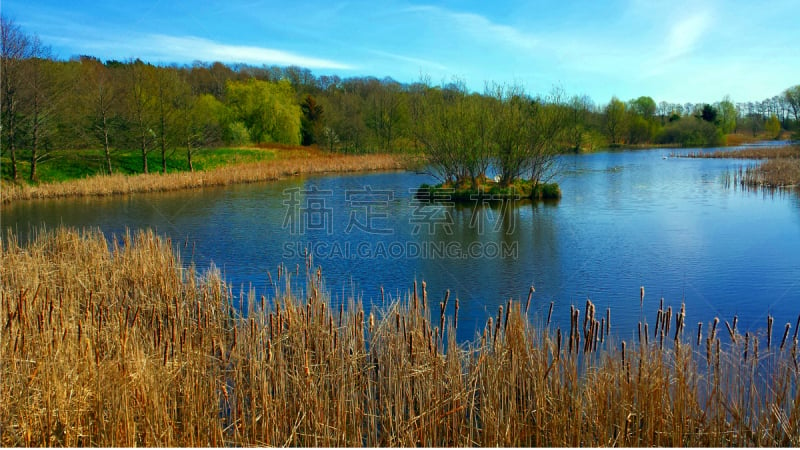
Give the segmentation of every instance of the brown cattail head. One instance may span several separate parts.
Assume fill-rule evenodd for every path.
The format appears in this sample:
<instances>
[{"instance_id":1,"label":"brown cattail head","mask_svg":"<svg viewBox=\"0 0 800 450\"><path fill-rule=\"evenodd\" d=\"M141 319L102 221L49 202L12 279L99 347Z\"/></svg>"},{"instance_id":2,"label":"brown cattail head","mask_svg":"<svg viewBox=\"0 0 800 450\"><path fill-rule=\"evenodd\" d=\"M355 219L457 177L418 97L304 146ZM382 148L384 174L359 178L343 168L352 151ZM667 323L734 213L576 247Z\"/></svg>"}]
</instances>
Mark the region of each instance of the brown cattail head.
<instances>
[{"instance_id":1,"label":"brown cattail head","mask_svg":"<svg viewBox=\"0 0 800 450\"><path fill-rule=\"evenodd\" d=\"M781 342L780 349L783 350L784 346L786 341L791 327L790 323L787 323L785 327L785 331Z\"/></svg>"},{"instance_id":2,"label":"brown cattail head","mask_svg":"<svg viewBox=\"0 0 800 450\"><path fill-rule=\"evenodd\" d=\"M528 297L526 303L525 313L527 314L529 310L529 308L533 293L535 292L535 289L533 285L531 285L529 291Z\"/></svg>"},{"instance_id":3,"label":"brown cattail head","mask_svg":"<svg viewBox=\"0 0 800 450\"><path fill-rule=\"evenodd\" d=\"M701 341L702 335L702 327L703 323L701 322L698 323L697 342L697 346L699 346Z\"/></svg>"},{"instance_id":4,"label":"brown cattail head","mask_svg":"<svg viewBox=\"0 0 800 450\"><path fill-rule=\"evenodd\" d=\"M771 347L772 330L773 326L773 317L769 315L768 314L767 325L767 337L768 349L772 348Z\"/></svg>"},{"instance_id":5,"label":"brown cattail head","mask_svg":"<svg viewBox=\"0 0 800 450\"><path fill-rule=\"evenodd\" d=\"M454 311L454 328L457 329L458 323L458 322L459 300L457 296L455 300Z\"/></svg>"}]
</instances>

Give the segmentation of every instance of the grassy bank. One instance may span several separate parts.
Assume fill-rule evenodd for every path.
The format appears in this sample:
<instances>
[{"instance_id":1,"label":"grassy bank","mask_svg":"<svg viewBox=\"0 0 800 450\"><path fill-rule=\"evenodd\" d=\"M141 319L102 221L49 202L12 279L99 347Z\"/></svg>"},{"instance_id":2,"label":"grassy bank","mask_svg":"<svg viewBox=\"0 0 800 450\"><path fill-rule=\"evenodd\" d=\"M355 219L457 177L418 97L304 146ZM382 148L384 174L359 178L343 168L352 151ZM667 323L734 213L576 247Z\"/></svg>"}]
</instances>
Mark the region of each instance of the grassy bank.
<instances>
[{"instance_id":1,"label":"grassy bank","mask_svg":"<svg viewBox=\"0 0 800 450\"><path fill-rule=\"evenodd\" d=\"M459 299L431 292L415 283L404 300L386 303L380 313L367 315L356 301L343 308L331 303L319 270L307 261L309 280L305 298L292 297L284 288L295 270L273 273L275 299L232 295L214 271L199 277L183 267L170 244L146 231L109 242L102 235L60 229L40 236L30 244L20 245L12 237L3 243L0 268L3 282L0 303L0 444L7 446L247 446L256 445L333 446L800 446L800 401L797 334L769 321L768 332L740 334L735 322L690 329L685 310L661 305L652 328L645 324L637 343L618 341L608 334L611 311L597 311L589 301L582 311L572 308L570 330L553 329L543 317L543 326L530 326L527 302L509 302L489 321L477 342L460 345L454 341Z\"/></svg>"},{"instance_id":2,"label":"grassy bank","mask_svg":"<svg viewBox=\"0 0 800 450\"><path fill-rule=\"evenodd\" d=\"M121 173L110 175L99 175L56 182L35 184L3 182L0 198L3 203L18 200L75 196L95 196L165 191L273 180L293 175L332 172L344 172L368 170L389 170L402 168L404 163L401 157L394 155L371 154L367 155L345 155L328 153L309 148L270 149L229 150L207 155L203 164L208 170L190 172L186 171L129 175Z\"/></svg>"}]
</instances>

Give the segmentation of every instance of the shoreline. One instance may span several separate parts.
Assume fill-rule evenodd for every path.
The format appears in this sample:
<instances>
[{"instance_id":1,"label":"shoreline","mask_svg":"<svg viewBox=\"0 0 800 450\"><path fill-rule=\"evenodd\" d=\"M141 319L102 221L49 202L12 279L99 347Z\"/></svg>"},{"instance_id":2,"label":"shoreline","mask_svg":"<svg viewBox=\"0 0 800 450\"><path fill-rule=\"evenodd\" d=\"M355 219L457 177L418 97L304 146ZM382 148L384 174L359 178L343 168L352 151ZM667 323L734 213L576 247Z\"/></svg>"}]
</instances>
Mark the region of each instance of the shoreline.
<instances>
[{"instance_id":1,"label":"shoreline","mask_svg":"<svg viewBox=\"0 0 800 450\"><path fill-rule=\"evenodd\" d=\"M401 155L381 154L351 155L308 153L301 155L287 155L275 160L222 166L208 171L139 174L133 175L116 174L96 176L53 183L46 183L34 186L3 182L0 194L0 204L8 205L18 201L60 198L121 195L137 193L162 192L278 180L303 174L341 173L365 171L401 170L408 166Z\"/></svg>"}]
</instances>

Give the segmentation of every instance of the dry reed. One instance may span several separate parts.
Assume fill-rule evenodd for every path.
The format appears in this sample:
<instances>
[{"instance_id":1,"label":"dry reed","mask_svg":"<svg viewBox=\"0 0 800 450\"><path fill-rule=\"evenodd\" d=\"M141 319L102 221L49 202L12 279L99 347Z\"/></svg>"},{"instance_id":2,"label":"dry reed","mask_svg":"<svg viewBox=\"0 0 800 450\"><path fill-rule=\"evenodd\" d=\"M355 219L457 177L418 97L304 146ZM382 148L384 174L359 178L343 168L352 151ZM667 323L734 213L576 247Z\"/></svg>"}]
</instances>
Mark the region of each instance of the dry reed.
<instances>
[{"instance_id":1,"label":"dry reed","mask_svg":"<svg viewBox=\"0 0 800 450\"><path fill-rule=\"evenodd\" d=\"M4 182L0 194L0 203L8 203L14 201L47 198L118 195L147 192L159 192L258 182L275 180L301 174L316 174L330 172L344 172L403 169L405 163L400 156L387 154L349 155L328 153L312 150L302 152L296 151L276 150L279 156L276 160L224 166L208 171L142 174L134 175L103 175L54 183L48 183L36 185L21 185Z\"/></svg>"},{"instance_id":2,"label":"dry reed","mask_svg":"<svg viewBox=\"0 0 800 450\"><path fill-rule=\"evenodd\" d=\"M23 246L11 234L2 246L0 314L0 444L7 446L510 446L799 446L800 438L797 339L787 342L790 326L786 326L781 345L758 349L758 333L747 332L744 338L722 344L713 322L704 349L683 338L684 307L676 315L675 341L662 339L670 330L671 307L659 306L661 343L647 344L648 327L638 342L620 342L608 335L610 312L598 322L593 303L588 300L582 327L578 308L571 308L569 342L562 343L561 328L534 327L518 301L506 301L484 330L484 339L467 344L455 342L455 318L434 324L423 284L421 305L416 288L402 299L392 299L366 316L362 304L350 299L342 309L333 307L317 267L307 260L305 295L294 296L296 271L279 270L275 297L265 299L250 291L235 297L214 269L201 275L181 261L169 242L149 231L108 239L100 233L60 229L42 233ZM447 315L447 293L439 312Z\"/></svg>"}]
</instances>

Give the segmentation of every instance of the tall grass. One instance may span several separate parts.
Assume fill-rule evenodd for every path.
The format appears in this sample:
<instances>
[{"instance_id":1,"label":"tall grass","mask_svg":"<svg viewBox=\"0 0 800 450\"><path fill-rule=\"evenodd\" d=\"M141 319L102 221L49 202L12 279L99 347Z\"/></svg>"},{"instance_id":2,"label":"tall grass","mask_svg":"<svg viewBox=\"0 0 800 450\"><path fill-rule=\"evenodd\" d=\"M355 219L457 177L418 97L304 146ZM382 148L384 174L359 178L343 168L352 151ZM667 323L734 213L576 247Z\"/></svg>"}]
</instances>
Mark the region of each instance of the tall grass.
<instances>
[{"instance_id":1,"label":"tall grass","mask_svg":"<svg viewBox=\"0 0 800 450\"><path fill-rule=\"evenodd\" d=\"M161 173L130 175L120 174L95 176L54 183L46 183L35 185L3 183L0 192L0 204L18 200L79 196L100 196L126 194L141 192L158 192L274 180L294 175L333 172L346 172L368 170L389 170L402 168L404 163L399 156L382 154L360 155L346 155L325 153L318 151L299 152L289 152L275 160L228 165L223 166L207 171Z\"/></svg>"},{"instance_id":2,"label":"tall grass","mask_svg":"<svg viewBox=\"0 0 800 450\"><path fill-rule=\"evenodd\" d=\"M7 446L213 446L232 445L355 446L800 446L797 335L789 324L773 337L770 318L767 335L738 330L735 319L725 334L718 322L690 330L685 308L658 307L655 324L642 323L637 342L619 341L609 334L611 311L597 311L591 302L571 308L569 331L527 316L527 307L509 299L472 343L455 342L458 300L432 294L415 282L405 298L390 300L367 315L360 303L351 299L346 306L332 303L319 269L309 259L304 269L279 268L267 299L252 292L234 295L213 269L201 275L183 265L172 243L148 231L108 239L98 232L59 229L40 233L31 243L21 244L11 234L2 245L0 316L0 444ZM307 282L301 295L292 279L305 269Z\"/></svg>"}]
</instances>

